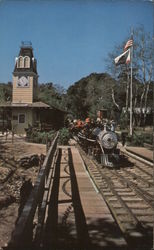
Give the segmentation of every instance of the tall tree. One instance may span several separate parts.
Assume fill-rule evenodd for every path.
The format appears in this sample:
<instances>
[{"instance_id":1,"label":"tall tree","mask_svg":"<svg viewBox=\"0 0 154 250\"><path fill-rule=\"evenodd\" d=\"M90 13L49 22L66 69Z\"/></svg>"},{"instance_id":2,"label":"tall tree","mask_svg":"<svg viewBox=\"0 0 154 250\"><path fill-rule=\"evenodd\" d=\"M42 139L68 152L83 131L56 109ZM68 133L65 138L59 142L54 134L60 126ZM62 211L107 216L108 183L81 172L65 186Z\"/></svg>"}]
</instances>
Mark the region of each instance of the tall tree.
<instances>
[{"instance_id":1,"label":"tall tree","mask_svg":"<svg viewBox=\"0 0 154 250\"><path fill-rule=\"evenodd\" d=\"M45 83L39 84L38 91L38 100L42 101L54 107L59 109L63 109L64 110L66 106L65 97L66 94L64 89L59 85L55 85L51 82L47 83Z\"/></svg>"},{"instance_id":2,"label":"tall tree","mask_svg":"<svg viewBox=\"0 0 154 250\"><path fill-rule=\"evenodd\" d=\"M4 103L12 100L12 82L7 82L9 83L0 83L0 103Z\"/></svg>"},{"instance_id":3,"label":"tall tree","mask_svg":"<svg viewBox=\"0 0 154 250\"><path fill-rule=\"evenodd\" d=\"M67 95L68 100L67 107L68 105L68 110L75 114L73 115L78 118L84 119L88 116L93 117L91 118L96 118L97 113L98 109L107 108L110 114L113 108L112 102L111 95L110 96L112 86L114 83L114 81L109 74L105 73L97 74L98 73L93 73L88 76L80 80L73 85L68 88Z\"/></svg>"},{"instance_id":4,"label":"tall tree","mask_svg":"<svg viewBox=\"0 0 154 250\"><path fill-rule=\"evenodd\" d=\"M133 47L133 111L138 106L140 109L140 114L136 120L138 125L145 124L147 111L149 90L152 79L152 36L148 33L146 33L143 26L140 26L134 29L133 40L134 40ZM119 81L123 83L123 88L125 88L125 106L126 114L128 115L129 100L130 100L129 96L130 84L130 66L125 65L121 65L115 68L114 59L117 55L122 53L125 43L129 38L127 37L124 42L122 42L119 46L114 48L114 52L112 52L108 55L107 68L113 77L117 80L117 85ZM112 95L113 102L118 108L119 105L115 98L114 88L111 93ZM135 111L134 114L135 117ZM143 112L144 109L144 114Z\"/></svg>"},{"instance_id":5,"label":"tall tree","mask_svg":"<svg viewBox=\"0 0 154 250\"><path fill-rule=\"evenodd\" d=\"M142 92L140 98L140 114L139 125L145 125L146 117L147 113L148 97L150 85L152 82L152 58L153 54L152 49L152 36L148 33L146 33L143 26L139 26L134 32L135 47L134 48L134 62L138 70L137 74L137 78L139 79L142 84Z\"/></svg>"}]
</instances>

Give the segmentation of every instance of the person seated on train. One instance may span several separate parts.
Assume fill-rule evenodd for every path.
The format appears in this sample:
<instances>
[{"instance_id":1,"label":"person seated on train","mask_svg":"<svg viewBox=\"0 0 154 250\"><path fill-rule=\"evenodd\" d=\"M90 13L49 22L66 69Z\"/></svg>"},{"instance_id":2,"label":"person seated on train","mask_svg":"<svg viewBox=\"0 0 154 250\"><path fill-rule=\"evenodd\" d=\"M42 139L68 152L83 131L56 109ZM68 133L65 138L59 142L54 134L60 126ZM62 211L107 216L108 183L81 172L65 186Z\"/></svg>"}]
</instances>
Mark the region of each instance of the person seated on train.
<instances>
[{"instance_id":1,"label":"person seated on train","mask_svg":"<svg viewBox=\"0 0 154 250\"><path fill-rule=\"evenodd\" d=\"M82 131L83 127L84 127L84 123L79 119L78 119L76 124L75 127L77 130L78 131Z\"/></svg>"},{"instance_id":2,"label":"person seated on train","mask_svg":"<svg viewBox=\"0 0 154 250\"><path fill-rule=\"evenodd\" d=\"M91 124L91 120L88 116L88 118L86 118L84 124L83 129L86 136L88 136L90 133Z\"/></svg>"},{"instance_id":3,"label":"person seated on train","mask_svg":"<svg viewBox=\"0 0 154 250\"><path fill-rule=\"evenodd\" d=\"M84 128L88 128L90 124L90 118L86 118L84 122Z\"/></svg>"},{"instance_id":4,"label":"person seated on train","mask_svg":"<svg viewBox=\"0 0 154 250\"><path fill-rule=\"evenodd\" d=\"M101 118L97 117L96 122L96 123L100 124L98 123L101 123Z\"/></svg>"},{"instance_id":5,"label":"person seated on train","mask_svg":"<svg viewBox=\"0 0 154 250\"><path fill-rule=\"evenodd\" d=\"M96 124L93 119L87 118L86 117L84 128L84 132L87 137L92 138L93 138L93 134L92 133L93 131L96 126Z\"/></svg>"},{"instance_id":6,"label":"person seated on train","mask_svg":"<svg viewBox=\"0 0 154 250\"><path fill-rule=\"evenodd\" d=\"M96 127L103 128L103 126L101 118L97 117L96 122Z\"/></svg>"},{"instance_id":7,"label":"person seated on train","mask_svg":"<svg viewBox=\"0 0 154 250\"><path fill-rule=\"evenodd\" d=\"M77 121L75 118L72 123L71 121L71 123L69 127L70 132L73 134L75 134L77 132L76 129L77 131L76 127Z\"/></svg>"},{"instance_id":8,"label":"person seated on train","mask_svg":"<svg viewBox=\"0 0 154 250\"><path fill-rule=\"evenodd\" d=\"M74 128L73 120L72 122L71 120L68 126L69 131L70 131L71 133Z\"/></svg>"},{"instance_id":9,"label":"person seated on train","mask_svg":"<svg viewBox=\"0 0 154 250\"><path fill-rule=\"evenodd\" d=\"M115 124L114 120L111 120L111 131L114 132L115 132Z\"/></svg>"},{"instance_id":10,"label":"person seated on train","mask_svg":"<svg viewBox=\"0 0 154 250\"><path fill-rule=\"evenodd\" d=\"M85 120L86 125L87 124L90 124L91 122L91 120L88 116Z\"/></svg>"},{"instance_id":11,"label":"person seated on train","mask_svg":"<svg viewBox=\"0 0 154 250\"><path fill-rule=\"evenodd\" d=\"M103 119L103 127L104 131L110 131L111 129L108 119Z\"/></svg>"}]
</instances>

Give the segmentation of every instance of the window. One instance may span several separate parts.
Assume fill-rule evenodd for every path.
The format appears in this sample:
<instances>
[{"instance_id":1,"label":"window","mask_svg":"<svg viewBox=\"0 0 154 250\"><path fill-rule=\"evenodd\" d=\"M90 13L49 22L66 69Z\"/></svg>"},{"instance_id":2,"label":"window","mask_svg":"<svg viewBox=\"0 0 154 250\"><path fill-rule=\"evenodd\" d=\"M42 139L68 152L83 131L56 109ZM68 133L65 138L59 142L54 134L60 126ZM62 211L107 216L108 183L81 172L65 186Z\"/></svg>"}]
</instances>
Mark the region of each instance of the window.
<instances>
[{"instance_id":1,"label":"window","mask_svg":"<svg viewBox=\"0 0 154 250\"><path fill-rule=\"evenodd\" d=\"M29 68L30 66L30 59L27 55L24 59L24 66L25 68Z\"/></svg>"},{"instance_id":2,"label":"window","mask_svg":"<svg viewBox=\"0 0 154 250\"><path fill-rule=\"evenodd\" d=\"M21 123L25 123L25 114L19 114L18 118L18 122Z\"/></svg>"},{"instance_id":3,"label":"window","mask_svg":"<svg viewBox=\"0 0 154 250\"><path fill-rule=\"evenodd\" d=\"M23 57L21 55L18 59L17 64L18 69L19 68L23 68L24 64L23 66Z\"/></svg>"}]
</instances>

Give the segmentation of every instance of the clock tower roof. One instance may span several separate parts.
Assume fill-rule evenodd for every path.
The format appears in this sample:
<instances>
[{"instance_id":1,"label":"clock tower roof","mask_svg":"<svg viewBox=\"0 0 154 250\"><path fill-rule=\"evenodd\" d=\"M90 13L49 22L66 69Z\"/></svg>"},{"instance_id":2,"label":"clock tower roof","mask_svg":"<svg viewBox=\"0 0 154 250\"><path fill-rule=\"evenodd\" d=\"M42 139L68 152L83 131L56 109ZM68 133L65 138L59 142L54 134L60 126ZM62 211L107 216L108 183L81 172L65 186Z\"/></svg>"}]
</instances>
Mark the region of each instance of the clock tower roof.
<instances>
[{"instance_id":1,"label":"clock tower roof","mask_svg":"<svg viewBox=\"0 0 154 250\"><path fill-rule=\"evenodd\" d=\"M13 73L25 72L29 73L33 72L33 73L37 74L37 61L34 57L33 53L33 49L30 42L29 44L28 42L28 44L24 42L22 42L20 49L20 51L18 57L16 58L15 67ZM24 65L24 61L26 60L27 57L29 61L29 65L28 67ZM20 64L19 66L19 60L22 59L23 61L22 67Z\"/></svg>"}]
</instances>

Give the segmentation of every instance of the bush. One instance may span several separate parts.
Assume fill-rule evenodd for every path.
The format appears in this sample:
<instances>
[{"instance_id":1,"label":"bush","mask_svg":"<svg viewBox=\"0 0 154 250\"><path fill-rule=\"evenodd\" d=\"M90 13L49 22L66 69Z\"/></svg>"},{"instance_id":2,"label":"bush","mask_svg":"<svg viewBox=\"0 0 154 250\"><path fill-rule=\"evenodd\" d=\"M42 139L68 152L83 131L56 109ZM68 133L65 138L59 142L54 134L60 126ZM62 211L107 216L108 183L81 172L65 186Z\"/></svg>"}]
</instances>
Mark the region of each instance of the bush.
<instances>
[{"instance_id":1,"label":"bush","mask_svg":"<svg viewBox=\"0 0 154 250\"><path fill-rule=\"evenodd\" d=\"M30 128L26 129L27 140L31 142L38 143L46 144L47 139L47 137L50 142L53 139L55 132L56 131L52 130L48 132L41 132L36 129L36 128L28 127Z\"/></svg>"},{"instance_id":2,"label":"bush","mask_svg":"<svg viewBox=\"0 0 154 250\"><path fill-rule=\"evenodd\" d=\"M150 134L141 133L141 134L134 133L132 137L132 138L129 136L127 136L127 145L138 146L143 147L144 145L144 143L152 144L152 135Z\"/></svg>"},{"instance_id":3,"label":"bush","mask_svg":"<svg viewBox=\"0 0 154 250\"><path fill-rule=\"evenodd\" d=\"M120 122L119 120L120 125L120 129L122 129L122 130L127 128L128 123L127 116L126 114L122 113L120 117Z\"/></svg>"},{"instance_id":4,"label":"bush","mask_svg":"<svg viewBox=\"0 0 154 250\"><path fill-rule=\"evenodd\" d=\"M149 133L145 133L144 136L144 143L151 144L152 146L153 142L153 135Z\"/></svg>"},{"instance_id":5,"label":"bush","mask_svg":"<svg viewBox=\"0 0 154 250\"><path fill-rule=\"evenodd\" d=\"M64 127L65 128L62 128L59 132L59 140L58 141L60 145L68 145L68 142L70 138L70 134L68 129Z\"/></svg>"}]
</instances>

